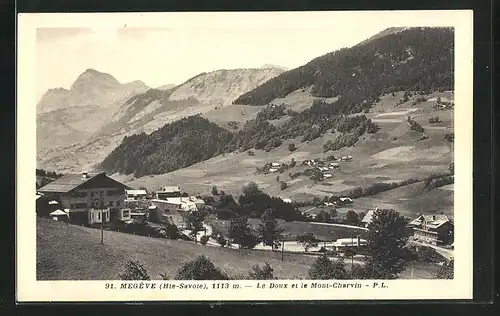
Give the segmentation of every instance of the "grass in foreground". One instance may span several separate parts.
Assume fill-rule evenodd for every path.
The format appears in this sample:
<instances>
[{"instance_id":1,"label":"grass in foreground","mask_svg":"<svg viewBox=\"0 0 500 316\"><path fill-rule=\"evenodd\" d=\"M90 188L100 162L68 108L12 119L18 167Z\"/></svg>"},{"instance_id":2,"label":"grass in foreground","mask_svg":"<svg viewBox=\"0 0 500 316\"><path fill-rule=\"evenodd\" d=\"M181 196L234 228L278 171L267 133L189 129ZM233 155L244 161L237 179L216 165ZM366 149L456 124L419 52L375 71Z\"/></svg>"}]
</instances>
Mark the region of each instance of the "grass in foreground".
<instances>
[{"instance_id":1,"label":"grass in foreground","mask_svg":"<svg viewBox=\"0 0 500 316\"><path fill-rule=\"evenodd\" d=\"M305 278L309 269L315 258L300 255L286 254L284 263L280 259L281 253L269 251L245 251L199 245L186 241L151 238L110 231L104 231L104 245L100 245L100 230L76 226L37 217L37 280L117 280L124 265L128 260L138 260L142 262L152 279L161 279L160 272L173 276L184 263L204 253L218 267L233 277L247 275L253 266L257 264L262 265L266 260L273 267L275 276L281 279L292 279Z\"/></svg>"}]
</instances>

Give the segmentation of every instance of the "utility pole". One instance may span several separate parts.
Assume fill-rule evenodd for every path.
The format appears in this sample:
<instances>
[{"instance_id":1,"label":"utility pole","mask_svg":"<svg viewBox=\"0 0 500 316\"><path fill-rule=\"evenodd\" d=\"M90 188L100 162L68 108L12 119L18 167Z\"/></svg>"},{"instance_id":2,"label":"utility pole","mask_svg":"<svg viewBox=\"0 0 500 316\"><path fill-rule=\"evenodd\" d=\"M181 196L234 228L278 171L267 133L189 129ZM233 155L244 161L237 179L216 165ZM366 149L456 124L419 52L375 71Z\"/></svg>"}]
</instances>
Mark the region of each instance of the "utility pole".
<instances>
[{"instance_id":1,"label":"utility pole","mask_svg":"<svg viewBox=\"0 0 500 316\"><path fill-rule=\"evenodd\" d=\"M354 254L354 250L352 250L351 253L351 270L353 267L353 262ZM354 239L352 235L351 236L351 244L352 248L354 248L353 243L354 243L353 240Z\"/></svg>"},{"instance_id":2,"label":"utility pole","mask_svg":"<svg viewBox=\"0 0 500 316\"><path fill-rule=\"evenodd\" d=\"M103 223L101 220L101 244L103 245L104 244L103 239Z\"/></svg>"},{"instance_id":3,"label":"utility pole","mask_svg":"<svg viewBox=\"0 0 500 316\"><path fill-rule=\"evenodd\" d=\"M284 261L284 238L282 242L281 257L281 261Z\"/></svg>"}]
</instances>

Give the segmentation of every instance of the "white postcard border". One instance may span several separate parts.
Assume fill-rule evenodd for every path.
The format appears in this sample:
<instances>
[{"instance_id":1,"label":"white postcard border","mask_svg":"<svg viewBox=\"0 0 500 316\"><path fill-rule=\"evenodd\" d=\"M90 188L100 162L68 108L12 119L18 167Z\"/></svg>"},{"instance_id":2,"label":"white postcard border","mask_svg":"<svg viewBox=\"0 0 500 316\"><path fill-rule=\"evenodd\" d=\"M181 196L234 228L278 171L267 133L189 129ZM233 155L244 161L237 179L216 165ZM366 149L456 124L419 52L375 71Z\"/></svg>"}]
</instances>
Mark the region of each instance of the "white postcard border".
<instances>
[{"instance_id":1,"label":"white postcard border","mask_svg":"<svg viewBox=\"0 0 500 316\"><path fill-rule=\"evenodd\" d=\"M311 289L311 283L323 283L327 281L301 280L277 280L272 282L289 285L287 289L256 288L257 283L269 285L270 281L181 281L186 284L207 284L209 290L179 290L161 289L162 285L182 282L179 281L126 282L118 281L36 281L36 227L34 171L36 167L36 77L35 42L37 28L48 27L129 27L160 28L172 26L201 27L206 23L219 27L227 27L236 23L244 24L260 14L273 15L273 22L282 27L293 26L293 15L307 14L314 23L321 23L322 19L329 18L328 12L244 13L162 13L18 14L17 102L17 138L16 151L17 155L16 214L16 292L18 301L40 302L45 301L157 301L284 300L306 300L445 299L472 299L472 162L473 54L473 12L469 10L442 11L381 11L377 12L363 11L335 13L341 18L372 19L390 19L393 26L451 26L455 28L455 126L455 192L454 196L455 214L455 280L421 280L345 281L329 280L328 283L346 284L359 283L362 288L347 288ZM210 289L215 283L229 283L229 289ZM258 27L269 27L264 18ZM113 284L114 289L106 289L106 284ZM232 284L237 284L240 288L235 290ZM309 284L308 288L303 288L301 284ZM155 284L155 289L151 289L151 284ZM386 287L380 287L382 281Z\"/></svg>"}]
</instances>

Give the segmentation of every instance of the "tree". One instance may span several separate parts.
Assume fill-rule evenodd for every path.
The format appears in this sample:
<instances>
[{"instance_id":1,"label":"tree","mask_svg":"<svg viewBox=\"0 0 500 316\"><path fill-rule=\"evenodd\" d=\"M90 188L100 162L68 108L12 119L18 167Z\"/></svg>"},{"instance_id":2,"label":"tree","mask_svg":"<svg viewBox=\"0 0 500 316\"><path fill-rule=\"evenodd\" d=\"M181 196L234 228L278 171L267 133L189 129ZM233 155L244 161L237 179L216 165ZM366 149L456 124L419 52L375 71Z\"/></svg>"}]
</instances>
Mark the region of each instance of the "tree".
<instances>
[{"instance_id":1,"label":"tree","mask_svg":"<svg viewBox=\"0 0 500 316\"><path fill-rule=\"evenodd\" d=\"M197 244L197 239L196 237L198 232L204 230L203 222L204 218L204 213L199 211L192 211L188 214L187 219L187 225L189 230L191 230L191 235L195 237L195 241Z\"/></svg>"},{"instance_id":2,"label":"tree","mask_svg":"<svg viewBox=\"0 0 500 316\"><path fill-rule=\"evenodd\" d=\"M336 208L332 208L329 213L330 219L332 222L334 218L337 217L338 213Z\"/></svg>"},{"instance_id":3,"label":"tree","mask_svg":"<svg viewBox=\"0 0 500 316\"><path fill-rule=\"evenodd\" d=\"M437 278L440 279L454 279L454 260L452 260L450 261L445 263L438 271L436 275Z\"/></svg>"},{"instance_id":4,"label":"tree","mask_svg":"<svg viewBox=\"0 0 500 316\"><path fill-rule=\"evenodd\" d=\"M391 210L379 209L374 212L371 223L368 225L367 252L366 272L372 279L395 279L400 272L404 269L406 263L404 247L406 243L407 239L405 232L405 228L407 223L404 217L400 216L398 212Z\"/></svg>"},{"instance_id":5,"label":"tree","mask_svg":"<svg viewBox=\"0 0 500 316\"><path fill-rule=\"evenodd\" d=\"M261 191L258 186L255 182L251 182L249 183L243 187L242 191L242 195L247 196L253 196L258 195L262 192Z\"/></svg>"},{"instance_id":6,"label":"tree","mask_svg":"<svg viewBox=\"0 0 500 316\"><path fill-rule=\"evenodd\" d=\"M328 213L323 210L318 214L317 215L316 219L318 222L329 223L331 222L331 218L329 213Z\"/></svg>"},{"instance_id":7,"label":"tree","mask_svg":"<svg viewBox=\"0 0 500 316\"><path fill-rule=\"evenodd\" d=\"M286 182L282 181L280 181L280 190L285 190L288 186Z\"/></svg>"},{"instance_id":8,"label":"tree","mask_svg":"<svg viewBox=\"0 0 500 316\"><path fill-rule=\"evenodd\" d=\"M231 221L229 229L229 237L234 243L238 244L240 248L245 249L253 249L258 243L257 239L251 232L248 221L247 217L243 216L239 216Z\"/></svg>"},{"instance_id":9,"label":"tree","mask_svg":"<svg viewBox=\"0 0 500 316\"><path fill-rule=\"evenodd\" d=\"M177 273L175 277L176 280L227 280L230 278L212 263L208 258L203 255L191 261L185 263Z\"/></svg>"},{"instance_id":10,"label":"tree","mask_svg":"<svg viewBox=\"0 0 500 316\"><path fill-rule=\"evenodd\" d=\"M307 233L303 235L297 235L297 242L303 246L304 247L304 251L307 252L309 248L318 246L318 241L314 236L312 233Z\"/></svg>"},{"instance_id":11,"label":"tree","mask_svg":"<svg viewBox=\"0 0 500 316\"><path fill-rule=\"evenodd\" d=\"M346 214L346 223L353 224L355 224L354 225L359 223L359 218L357 213L352 210L349 210Z\"/></svg>"},{"instance_id":12,"label":"tree","mask_svg":"<svg viewBox=\"0 0 500 316\"><path fill-rule=\"evenodd\" d=\"M253 266L251 271L249 273L249 278L255 280L271 280L276 279L274 276L272 267L266 261L262 268L260 266L256 265Z\"/></svg>"},{"instance_id":13,"label":"tree","mask_svg":"<svg viewBox=\"0 0 500 316\"><path fill-rule=\"evenodd\" d=\"M338 279L340 280L349 278L348 277L343 260L334 261L330 260L326 254L321 255L323 256L318 257L311 267L308 274L310 279L328 280L329 279Z\"/></svg>"},{"instance_id":14,"label":"tree","mask_svg":"<svg viewBox=\"0 0 500 316\"><path fill-rule=\"evenodd\" d=\"M297 149L294 143L292 143L288 145L288 150L292 152L296 150Z\"/></svg>"},{"instance_id":15,"label":"tree","mask_svg":"<svg viewBox=\"0 0 500 316\"><path fill-rule=\"evenodd\" d=\"M178 227L174 224L172 223L167 223L165 227L166 237L170 239L178 239L179 235Z\"/></svg>"},{"instance_id":16,"label":"tree","mask_svg":"<svg viewBox=\"0 0 500 316\"><path fill-rule=\"evenodd\" d=\"M211 191L212 195L216 196L214 195L218 195L218 191L216 186L212 186L212 187Z\"/></svg>"},{"instance_id":17,"label":"tree","mask_svg":"<svg viewBox=\"0 0 500 316\"><path fill-rule=\"evenodd\" d=\"M200 238L200 242L202 245L206 245L210 237L207 235L205 235Z\"/></svg>"},{"instance_id":18,"label":"tree","mask_svg":"<svg viewBox=\"0 0 500 316\"><path fill-rule=\"evenodd\" d=\"M363 220L366 214L363 212L359 212L358 215L358 224L362 224L362 220Z\"/></svg>"},{"instance_id":19,"label":"tree","mask_svg":"<svg viewBox=\"0 0 500 316\"><path fill-rule=\"evenodd\" d=\"M264 245L272 247L273 250L277 248L281 245L280 240L282 236L283 229L280 228L276 219L273 213L273 210L269 209L262 214L261 220L262 222L259 226L258 230L260 239Z\"/></svg>"},{"instance_id":20,"label":"tree","mask_svg":"<svg viewBox=\"0 0 500 316\"><path fill-rule=\"evenodd\" d=\"M123 272L119 274L120 279L123 280L150 280L150 277L147 272L143 264L139 261L129 260L125 265Z\"/></svg>"}]
</instances>

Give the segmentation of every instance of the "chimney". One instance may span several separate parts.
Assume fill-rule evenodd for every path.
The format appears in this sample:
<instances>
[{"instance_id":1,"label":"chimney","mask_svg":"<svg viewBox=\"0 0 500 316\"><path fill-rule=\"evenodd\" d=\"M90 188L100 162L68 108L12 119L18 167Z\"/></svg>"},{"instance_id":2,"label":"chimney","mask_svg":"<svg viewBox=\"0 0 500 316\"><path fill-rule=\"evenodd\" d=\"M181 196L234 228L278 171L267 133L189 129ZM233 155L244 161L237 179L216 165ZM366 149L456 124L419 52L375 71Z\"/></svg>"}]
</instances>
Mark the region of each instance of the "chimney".
<instances>
[{"instance_id":1,"label":"chimney","mask_svg":"<svg viewBox=\"0 0 500 316\"><path fill-rule=\"evenodd\" d=\"M88 179L88 173L87 172L83 172L82 174L82 178L86 179L87 177Z\"/></svg>"},{"instance_id":2,"label":"chimney","mask_svg":"<svg viewBox=\"0 0 500 316\"><path fill-rule=\"evenodd\" d=\"M433 215L432 218L434 220L436 220L436 215Z\"/></svg>"}]
</instances>

